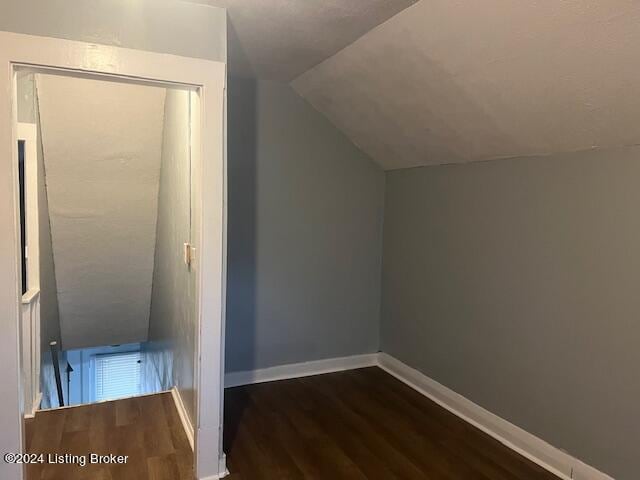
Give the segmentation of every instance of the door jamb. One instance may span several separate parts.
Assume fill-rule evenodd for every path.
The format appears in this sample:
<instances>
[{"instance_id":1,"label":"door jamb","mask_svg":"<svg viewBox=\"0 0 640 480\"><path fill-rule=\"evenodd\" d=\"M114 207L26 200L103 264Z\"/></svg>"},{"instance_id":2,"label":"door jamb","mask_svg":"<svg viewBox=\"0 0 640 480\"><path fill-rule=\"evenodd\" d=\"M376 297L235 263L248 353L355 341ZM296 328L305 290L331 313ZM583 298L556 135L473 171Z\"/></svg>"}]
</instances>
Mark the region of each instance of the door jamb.
<instances>
[{"instance_id":1,"label":"door jamb","mask_svg":"<svg viewBox=\"0 0 640 480\"><path fill-rule=\"evenodd\" d=\"M197 340L196 384L197 406L195 429L196 442L194 453L196 478L215 478L224 473L224 455L222 451L222 427L224 352L224 321L226 253L226 180L224 90L226 86L226 69L222 62L121 48L68 40L19 34L0 31L0 224L8 227L0 230L0 328L3 332L0 349L0 397L3 407L0 411L0 452L24 452L23 414L20 399L21 390L19 355L20 351L20 246L17 157L17 131L16 70L20 68L32 68L73 75L88 75L127 81L195 88L199 99L199 144L192 147L193 157L199 168L196 212L199 228L196 246L198 251L197 310L198 325ZM24 469L19 465L0 462L0 477L9 480L21 480L26 477Z\"/></svg>"}]
</instances>

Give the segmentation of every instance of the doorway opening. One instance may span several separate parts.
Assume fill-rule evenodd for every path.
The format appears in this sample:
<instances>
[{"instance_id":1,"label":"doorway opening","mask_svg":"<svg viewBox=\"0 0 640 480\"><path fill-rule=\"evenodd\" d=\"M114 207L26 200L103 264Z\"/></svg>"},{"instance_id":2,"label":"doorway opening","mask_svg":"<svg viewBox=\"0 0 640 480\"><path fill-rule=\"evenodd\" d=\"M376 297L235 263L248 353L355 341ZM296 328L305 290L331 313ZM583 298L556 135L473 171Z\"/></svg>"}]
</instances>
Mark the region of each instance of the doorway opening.
<instances>
[{"instance_id":1,"label":"doorway opening","mask_svg":"<svg viewBox=\"0 0 640 480\"><path fill-rule=\"evenodd\" d=\"M39 358L30 359L32 371L25 373L32 385L27 401L34 410L104 401L180 388L188 413L195 415L196 289L192 239L195 234L192 219L191 156L193 91L185 87L164 86L26 69L18 73L18 118L21 130L30 134L18 136L22 262L23 319L33 315L41 331L24 332L26 338L39 334Z\"/></svg>"},{"instance_id":2,"label":"doorway opening","mask_svg":"<svg viewBox=\"0 0 640 480\"><path fill-rule=\"evenodd\" d=\"M42 415L73 417L83 408L92 424L99 427L104 419L112 427L122 415L114 405L128 404L121 411L138 413L153 425L163 412L172 412L173 418L163 417L166 425L176 425L188 435L197 478L218 475L225 472L224 454L221 449L223 326L225 271L225 149L224 106L225 66L219 62L50 38L0 32L0 61L11 74L0 79L0 96L8 107L0 118L0 168L5 184L0 191L0 220L9 227L0 236L0 281L3 287L0 291L6 341L0 351L5 367L2 382L6 403L1 413L6 451L32 453L29 444L33 432L26 424ZM77 79L99 80L109 83L143 86L188 91L190 100L192 181L195 208L192 219L196 237L190 238L198 249L183 241L180 250L181 262L187 261L197 276L195 296L196 323L194 352L186 352L179 347L185 344L168 336L155 343L155 348L147 348L149 343L125 339L109 340L107 346L140 343L141 351L166 367L159 371L159 382L171 377L175 385L171 392L62 408L37 410L46 404L41 379L52 377L41 370L70 350L62 331L53 356L46 331L41 333L40 304L47 292L28 288L34 277L29 271L40 251L30 249L30 243L41 236L30 224L30 219L39 219L39 215L29 215L29 195L39 191L30 184L36 176L29 175L29 159L37 158L37 148L45 139L24 143L24 181L25 207L20 209L19 153L22 127L27 125L20 107L28 98L20 86L22 78L33 73ZM19 464L1 464L0 471L3 478L25 478L27 471ZM60 360L54 375L57 390L50 389L53 401L65 396L57 391L65 379L66 365ZM26 276L21 271L21 240L24 236L25 242ZM165 446L176 445L165 437L148 433L144 437L153 438L156 446L163 437ZM21 235L20 210L25 210L26 233ZM104 325L82 335L85 339L108 328ZM22 296L22 277L27 276L27 292ZM115 441L114 446L136 446ZM52 223L49 232L53 239L55 228ZM184 340L183 327L178 338ZM108 286L118 289L116 282ZM128 422L136 415L127 415Z\"/></svg>"}]
</instances>

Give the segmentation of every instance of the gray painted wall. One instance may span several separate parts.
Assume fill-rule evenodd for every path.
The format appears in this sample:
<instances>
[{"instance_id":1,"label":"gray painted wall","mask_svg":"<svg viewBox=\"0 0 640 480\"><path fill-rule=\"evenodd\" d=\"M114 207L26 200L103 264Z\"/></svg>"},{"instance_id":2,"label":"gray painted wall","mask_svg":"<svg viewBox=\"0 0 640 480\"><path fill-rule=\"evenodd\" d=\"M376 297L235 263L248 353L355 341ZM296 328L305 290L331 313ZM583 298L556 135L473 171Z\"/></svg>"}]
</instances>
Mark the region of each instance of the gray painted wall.
<instances>
[{"instance_id":1,"label":"gray painted wall","mask_svg":"<svg viewBox=\"0 0 640 480\"><path fill-rule=\"evenodd\" d=\"M33 75L24 78L31 87L29 90L32 101L26 103L28 113L26 115L32 116L37 126L38 145L37 149L38 169L38 213L39 221L40 307L41 359L41 370L40 387L43 395L42 408L57 405L57 394L54 377L53 366L49 343L56 340L62 348L57 291L50 222L46 183L46 175L41 128L37 97ZM21 110L19 105L19 115Z\"/></svg>"},{"instance_id":2,"label":"gray painted wall","mask_svg":"<svg viewBox=\"0 0 640 480\"><path fill-rule=\"evenodd\" d=\"M283 364L378 351L378 337L381 239L384 186L384 173L287 85L271 82L234 79L229 82L228 127L229 196L227 313L226 336L226 371L241 371Z\"/></svg>"},{"instance_id":3,"label":"gray painted wall","mask_svg":"<svg viewBox=\"0 0 640 480\"><path fill-rule=\"evenodd\" d=\"M640 284L640 147L617 149L395 171L387 173L384 241L381 348L469 399L621 480L636 479L640 431L638 367L640 363L640 296L637 289Z\"/></svg>"},{"instance_id":4,"label":"gray painted wall","mask_svg":"<svg viewBox=\"0 0 640 480\"><path fill-rule=\"evenodd\" d=\"M162 391L177 386L193 425L195 425L194 365L195 359L195 338L197 327L195 312L195 270L188 269L183 260L183 244L191 239L190 125L189 91L166 89L160 182L158 197L158 212L149 331L150 342L143 347L148 353L147 357L155 366Z\"/></svg>"},{"instance_id":5,"label":"gray painted wall","mask_svg":"<svg viewBox=\"0 0 640 480\"><path fill-rule=\"evenodd\" d=\"M46 0L3 0L0 15L0 30L89 42L149 51L202 58L226 62L226 10L219 8L174 0Z\"/></svg>"}]
</instances>

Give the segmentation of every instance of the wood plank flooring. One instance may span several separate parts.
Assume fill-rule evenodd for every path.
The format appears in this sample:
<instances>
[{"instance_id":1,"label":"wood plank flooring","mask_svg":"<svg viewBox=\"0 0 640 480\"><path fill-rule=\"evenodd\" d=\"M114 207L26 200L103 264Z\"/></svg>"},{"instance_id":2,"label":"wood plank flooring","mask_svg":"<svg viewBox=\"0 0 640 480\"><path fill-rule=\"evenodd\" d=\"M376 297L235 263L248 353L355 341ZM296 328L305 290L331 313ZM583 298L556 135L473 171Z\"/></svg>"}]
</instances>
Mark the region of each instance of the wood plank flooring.
<instances>
[{"instance_id":1,"label":"wood plank flooring","mask_svg":"<svg viewBox=\"0 0 640 480\"><path fill-rule=\"evenodd\" d=\"M28 453L87 455L93 453L101 455L128 455L127 464L101 464L84 466L59 464L37 464L27 467L27 480L193 480L193 454L170 393L146 396L56 410L38 412L35 418L26 423L26 440Z\"/></svg>"},{"instance_id":2,"label":"wood plank flooring","mask_svg":"<svg viewBox=\"0 0 640 480\"><path fill-rule=\"evenodd\" d=\"M227 389L225 401L225 448L230 473L229 480L260 480L299 479L336 480L345 479L518 480L558 480L555 476L529 461L437 405L380 369L370 368Z\"/></svg>"},{"instance_id":3,"label":"wood plank flooring","mask_svg":"<svg viewBox=\"0 0 640 480\"><path fill-rule=\"evenodd\" d=\"M321 480L362 479L499 480L558 480L554 476L437 405L376 367L228 389L225 396L225 447L231 480L281 480L306 479ZM120 465L33 465L28 468L28 480L193 480L193 455L170 394L160 394L78 407L40 412L27 425L27 449L31 453L87 455L91 453L129 455L128 463Z\"/></svg>"}]
</instances>

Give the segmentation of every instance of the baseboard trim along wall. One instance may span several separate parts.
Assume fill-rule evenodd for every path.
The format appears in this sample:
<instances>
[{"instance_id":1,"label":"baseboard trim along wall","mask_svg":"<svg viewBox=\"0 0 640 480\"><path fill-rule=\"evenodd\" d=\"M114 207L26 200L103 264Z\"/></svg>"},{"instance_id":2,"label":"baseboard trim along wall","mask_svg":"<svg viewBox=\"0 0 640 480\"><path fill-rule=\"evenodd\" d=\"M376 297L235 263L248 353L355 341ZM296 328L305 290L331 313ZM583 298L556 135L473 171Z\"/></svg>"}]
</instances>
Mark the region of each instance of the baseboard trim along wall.
<instances>
[{"instance_id":1,"label":"baseboard trim along wall","mask_svg":"<svg viewBox=\"0 0 640 480\"><path fill-rule=\"evenodd\" d=\"M561 478L565 480L614 480L613 478L502 418L490 412L411 367L391 356L382 353L360 355L285 365L252 371L226 373L225 378L225 387L230 387L288 379L367 367L378 366L412 388L452 413L494 438L509 448Z\"/></svg>"},{"instance_id":2,"label":"baseboard trim along wall","mask_svg":"<svg viewBox=\"0 0 640 480\"><path fill-rule=\"evenodd\" d=\"M378 357L378 366L444 408L502 443L511 449L554 474L565 480L613 480L613 478L588 465L567 453L551 445L543 440L502 418L492 413L413 368L385 353L380 353Z\"/></svg>"},{"instance_id":3,"label":"baseboard trim along wall","mask_svg":"<svg viewBox=\"0 0 640 480\"><path fill-rule=\"evenodd\" d=\"M223 473L221 473L217 475L212 476L202 477L198 480L218 480L223 478L229 475L230 473L227 468L226 465L226 456L224 453L221 459L220 458L219 467L219 471Z\"/></svg>"},{"instance_id":4,"label":"baseboard trim along wall","mask_svg":"<svg viewBox=\"0 0 640 480\"><path fill-rule=\"evenodd\" d=\"M250 371L234 372L225 374L225 387L230 387L281 380L315 375L353 369L375 366L378 364L378 353L366 354L291 364Z\"/></svg>"},{"instance_id":5,"label":"baseboard trim along wall","mask_svg":"<svg viewBox=\"0 0 640 480\"><path fill-rule=\"evenodd\" d=\"M176 386L174 386L170 391L180 419L185 432L192 450L194 452L194 429L189 418L180 394Z\"/></svg>"}]
</instances>

